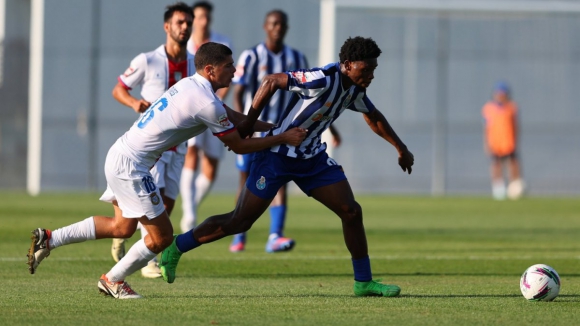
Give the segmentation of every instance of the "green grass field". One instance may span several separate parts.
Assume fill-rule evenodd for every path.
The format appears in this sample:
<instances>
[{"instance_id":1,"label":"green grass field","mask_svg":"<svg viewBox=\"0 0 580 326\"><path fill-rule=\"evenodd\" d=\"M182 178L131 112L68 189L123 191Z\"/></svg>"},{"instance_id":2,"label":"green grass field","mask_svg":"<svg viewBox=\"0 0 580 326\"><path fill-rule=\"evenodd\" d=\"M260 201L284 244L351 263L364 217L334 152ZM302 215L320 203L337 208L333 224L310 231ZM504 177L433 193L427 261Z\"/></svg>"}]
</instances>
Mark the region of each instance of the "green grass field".
<instances>
[{"instance_id":1,"label":"green grass field","mask_svg":"<svg viewBox=\"0 0 580 326\"><path fill-rule=\"evenodd\" d=\"M291 197L286 232L298 242L296 248L289 253L268 254L264 252L270 217L263 216L251 229L246 252L235 254L228 253L229 238L203 246L183 256L174 285L158 279L143 279L138 272L127 280L137 292L145 296L145 300L116 300L99 295L96 286L99 276L112 266L109 240L92 241L58 248L41 264L35 276L28 274L26 260L30 231L38 226L52 229L72 223L92 215L110 215L113 208L98 201L98 194L49 194L34 198L25 195L2 192L0 203L0 271L2 275L0 303L0 325L386 325L578 325L580 317L580 201L576 199L527 199L516 202L497 202L484 198L445 198L362 196L358 198L363 208L374 277L401 286L403 294L398 298L360 298L353 295L352 265L343 241L339 219L313 200L302 196ZM544 263L552 266L561 274L562 284L560 295L554 302L528 302L520 295L519 282L521 272L534 263ZM233 208L233 196L211 195L200 209L203 217ZM176 209L173 221L177 226L180 209Z\"/></svg>"}]
</instances>

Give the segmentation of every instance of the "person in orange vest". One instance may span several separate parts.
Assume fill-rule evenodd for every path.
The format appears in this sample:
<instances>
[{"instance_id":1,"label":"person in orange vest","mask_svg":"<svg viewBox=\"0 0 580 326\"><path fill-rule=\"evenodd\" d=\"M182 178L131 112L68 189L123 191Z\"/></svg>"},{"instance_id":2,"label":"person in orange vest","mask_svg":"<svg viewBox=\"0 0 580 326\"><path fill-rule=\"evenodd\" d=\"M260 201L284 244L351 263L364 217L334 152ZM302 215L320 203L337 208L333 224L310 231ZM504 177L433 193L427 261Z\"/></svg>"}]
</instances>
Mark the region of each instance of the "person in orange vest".
<instances>
[{"instance_id":1,"label":"person in orange vest","mask_svg":"<svg viewBox=\"0 0 580 326\"><path fill-rule=\"evenodd\" d=\"M509 85L504 82L498 82L495 86L493 93L493 98L482 107L482 114L485 120L484 135L484 149L491 158L492 193L494 198L498 200L503 200L507 197L511 199L518 199L523 195L524 189L524 183L521 177L520 170L520 164L517 152L518 140L518 125L517 121L518 109L517 105L511 98L511 91ZM503 166L506 161L509 171L509 182L507 188L503 176Z\"/></svg>"}]
</instances>

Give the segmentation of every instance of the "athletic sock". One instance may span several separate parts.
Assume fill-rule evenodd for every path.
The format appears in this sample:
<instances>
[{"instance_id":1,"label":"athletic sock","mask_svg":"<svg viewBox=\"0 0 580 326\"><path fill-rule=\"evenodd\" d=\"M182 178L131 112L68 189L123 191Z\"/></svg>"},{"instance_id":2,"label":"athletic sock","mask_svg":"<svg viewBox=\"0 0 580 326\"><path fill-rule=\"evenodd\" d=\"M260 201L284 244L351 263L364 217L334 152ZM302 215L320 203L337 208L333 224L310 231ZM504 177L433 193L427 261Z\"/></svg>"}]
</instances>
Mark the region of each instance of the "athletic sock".
<instances>
[{"instance_id":1,"label":"athletic sock","mask_svg":"<svg viewBox=\"0 0 580 326\"><path fill-rule=\"evenodd\" d=\"M352 259L353 266L354 272L354 277L355 281L363 282L367 282L372 280L372 275L370 263L370 259L367 255L366 257L358 259Z\"/></svg>"},{"instance_id":2,"label":"athletic sock","mask_svg":"<svg viewBox=\"0 0 580 326\"><path fill-rule=\"evenodd\" d=\"M138 229L140 229L141 233L141 238L143 241L148 233L148 232L144 226L139 222L138 225ZM149 262L157 263L157 255Z\"/></svg>"},{"instance_id":3,"label":"athletic sock","mask_svg":"<svg viewBox=\"0 0 580 326\"><path fill-rule=\"evenodd\" d=\"M270 215L271 219L270 230L270 235L275 234L280 237L283 236L283 232L286 215L286 205L280 205L278 206L270 207Z\"/></svg>"},{"instance_id":4,"label":"athletic sock","mask_svg":"<svg viewBox=\"0 0 580 326\"><path fill-rule=\"evenodd\" d=\"M211 189L213 184L213 181L209 179L201 172L200 172L195 179L195 203L197 207L203 200L207 195Z\"/></svg>"},{"instance_id":5,"label":"athletic sock","mask_svg":"<svg viewBox=\"0 0 580 326\"><path fill-rule=\"evenodd\" d=\"M147 247L143 239L141 239L134 244L123 258L116 264L113 267L106 275L110 283L111 282L117 282L124 281L126 277L132 274L136 271L146 266L151 259L157 255L148 248Z\"/></svg>"},{"instance_id":6,"label":"athletic sock","mask_svg":"<svg viewBox=\"0 0 580 326\"><path fill-rule=\"evenodd\" d=\"M245 243L246 241L246 233L244 232L242 233L241 233L234 235L234 240L233 238L232 245L234 245L240 243Z\"/></svg>"},{"instance_id":7,"label":"athletic sock","mask_svg":"<svg viewBox=\"0 0 580 326\"><path fill-rule=\"evenodd\" d=\"M51 250L61 246L73 243L77 243L96 239L96 233L94 219L92 216L81 221L71 225L57 229L52 231L51 238L49 241L49 247Z\"/></svg>"},{"instance_id":8,"label":"athletic sock","mask_svg":"<svg viewBox=\"0 0 580 326\"><path fill-rule=\"evenodd\" d=\"M183 213L180 225L182 232L185 232L195 227L196 223L196 205L195 201L196 193L196 187L194 181L195 171L187 168L183 168L180 180L180 189L182 201L182 209Z\"/></svg>"},{"instance_id":9,"label":"athletic sock","mask_svg":"<svg viewBox=\"0 0 580 326\"><path fill-rule=\"evenodd\" d=\"M492 194L495 200L502 200L506 198L506 188L505 184L503 180L499 179L500 180L494 180L492 183Z\"/></svg>"},{"instance_id":10,"label":"athletic sock","mask_svg":"<svg viewBox=\"0 0 580 326\"><path fill-rule=\"evenodd\" d=\"M198 247L201 245L193 236L193 230L184 233L177 236L175 242L176 240L176 245L178 250L182 253L189 251Z\"/></svg>"}]
</instances>

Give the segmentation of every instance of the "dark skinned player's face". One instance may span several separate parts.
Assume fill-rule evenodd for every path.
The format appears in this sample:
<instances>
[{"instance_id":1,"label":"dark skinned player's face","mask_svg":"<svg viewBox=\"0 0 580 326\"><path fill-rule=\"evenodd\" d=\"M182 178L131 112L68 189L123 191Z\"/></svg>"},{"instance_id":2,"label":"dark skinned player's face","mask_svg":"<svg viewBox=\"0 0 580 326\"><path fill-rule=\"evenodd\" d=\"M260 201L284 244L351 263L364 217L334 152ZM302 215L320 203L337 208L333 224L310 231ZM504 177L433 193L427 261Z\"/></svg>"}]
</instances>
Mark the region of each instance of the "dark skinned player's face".
<instances>
[{"instance_id":1,"label":"dark skinned player's face","mask_svg":"<svg viewBox=\"0 0 580 326\"><path fill-rule=\"evenodd\" d=\"M275 43L278 42L283 42L285 36L288 29L287 22L281 14L277 13L273 13L266 18L264 25L264 29L266 33L267 39Z\"/></svg>"},{"instance_id":2,"label":"dark skinned player's face","mask_svg":"<svg viewBox=\"0 0 580 326\"><path fill-rule=\"evenodd\" d=\"M345 69L345 73L351 80L354 84L360 87L367 88L371 83L374 78L374 72L377 66L378 66L376 57L373 59L367 59L363 61L348 61L348 60L344 62Z\"/></svg>"}]
</instances>

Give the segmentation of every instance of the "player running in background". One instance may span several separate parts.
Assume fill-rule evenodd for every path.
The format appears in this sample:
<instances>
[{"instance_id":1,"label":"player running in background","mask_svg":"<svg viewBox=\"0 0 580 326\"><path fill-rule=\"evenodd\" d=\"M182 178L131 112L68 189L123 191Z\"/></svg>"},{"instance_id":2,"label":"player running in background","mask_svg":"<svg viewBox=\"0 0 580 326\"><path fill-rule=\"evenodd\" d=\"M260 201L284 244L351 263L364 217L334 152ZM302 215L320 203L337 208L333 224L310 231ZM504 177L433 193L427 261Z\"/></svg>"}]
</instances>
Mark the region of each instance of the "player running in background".
<instances>
[{"instance_id":1,"label":"player running in background","mask_svg":"<svg viewBox=\"0 0 580 326\"><path fill-rule=\"evenodd\" d=\"M288 17L286 13L280 10L272 10L266 14L263 27L266 34L266 41L244 51L238 60L236 74L233 80L234 85L234 109L239 112L247 113L250 108L253 99L262 81L267 75L291 70L308 69L307 58L300 52L284 44L284 40L288 27ZM283 232L287 209L287 186L285 183L279 190L269 207L271 221L269 236L266 246L266 251L270 253L289 250L293 248L295 240L283 236ZM280 91L275 93L263 109L259 120L276 124L288 101L289 93ZM238 192L238 197L246 182L252 161L253 153L244 155L237 155L236 165L240 172L240 184ZM234 235L230 248L230 252L240 252L245 249L246 233ZM339 143L340 139L334 127L332 133L336 135L335 143Z\"/></svg>"},{"instance_id":2,"label":"player running in background","mask_svg":"<svg viewBox=\"0 0 580 326\"><path fill-rule=\"evenodd\" d=\"M209 192L217 176L219 160L223 157L224 150L223 145L209 130L189 140L182 173L181 178L180 188L182 200L182 209L183 213L180 225L183 233L196 225L197 209L201 202ZM201 45L210 42L220 43L232 48L231 41L225 36L214 32L210 30L213 8L212 4L206 1L200 1L192 4L192 11L194 16L192 33L187 45L188 51L195 54ZM217 93L218 97L223 100L227 93L228 88L222 88ZM199 174L195 175L197 168L201 166Z\"/></svg>"},{"instance_id":3,"label":"player running in background","mask_svg":"<svg viewBox=\"0 0 580 326\"><path fill-rule=\"evenodd\" d=\"M500 200L505 199L506 195L511 199L519 199L523 194L525 186L520 174L520 162L517 154L518 132L517 116L518 112L517 104L511 98L511 92L507 83L503 82L498 82L494 88L493 99L485 104L481 111L485 121L484 136L484 150L491 158L492 195L495 199ZM507 161L510 174L507 193L503 175L503 165Z\"/></svg>"},{"instance_id":4,"label":"player running in background","mask_svg":"<svg viewBox=\"0 0 580 326\"><path fill-rule=\"evenodd\" d=\"M325 153L325 144L320 142L320 135L346 109L362 113L371 130L394 146L399 154L398 162L402 169L410 174L414 160L413 155L399 138L384 117L365 94L373 78L381 50L371 38L356 37L347 39L340 49L340 62L330 64L325 67L270 75L265 78L257 92L246 120L237 126L241 136L251 135L253 124L261 114L262 110L277 90L289 91L293 93L278 125L270 131L268 135L277 135L291 128L299 126L308 130L306 139L298 146L279 145L256 153L246 185L233 211L208 218L195 229L177 236L170 246L163 251L160 262L163 278L170 283L174 282L176 268L182 254L203 244L212 242L227 236L247 231L266 209L280 187L290 181L294 181L307 195L312 197L337 214L341 219L345 243L351 255L354 272L354 293L359 296L398 296L401 289L395 285L387 285L373 281L361 208L355 200L352 190L341 166ZM373 152L372 158L378 154Z\"/></svg>"},{"instance_id":5,"label":"player running in background","mask_svg":"<svg viewBox=\"0 0 580 326\"><path fill-rule=\"evenodd\" d=\"M80 222L52 231L40 228L34 230L28 256L29 272L34 274L42 261L51 254L53 250L63 245L105 238L128 238L132 236L139 221L148 232L146 237L137 241L120 261L107 273L102 275L98 283L99 292L120 299L142 298L125 281L126 277L141 268L172 242L173 229L159 190L149 170L167 149L177 145L209 128L223 143L236 153L247 153L282 144L299 145L306 135L306 129L296 128L275 136L252 139L241 138L235 127L245 116L226 107L214 93L217 89L229 86L235 70L231 49L218 43L207 43L200 48L195 58L196 75L179 81L150 106L125 134L118 139L108 152L105 164L105 174L107 183L115 198L113 203L115 217L91 216ZM273 125L257 121L256 130L269 130Z\"/></svg>"},{"instance_id":6,"label":"player running in background","mask_svg":"<svg viewBox=\"0 0 580 326\"><path fill-rule=\"evenodd\" d=\"M120 75L112 93L115 99L140 114L149 108L150 104L158 98L168 89L181 79L195 74L194 56L185 49L191 32L193 17L188 5L182 2L167 7L164 16L164 29L166 33L166 42L153 51L140 54L132 60L129 67L124 74ZM151 171L155 183L159 189L168 214L171 215L179 190L179 180L183 167L186 143L179 145L164 152ZM125 254L125 238L113 239L111 252L114 260L118 262ZM162 277L155 257L148 265L141 270L143 277L153 278ZM112 191L108 188L101 198L104 202L112 202L114 198ZM132 96L130 92L134 87L141 87L141 99ZM147 233L146 229L139 227L141 231L141 238L145 237Z\"/></svg>"}]
</instances>

